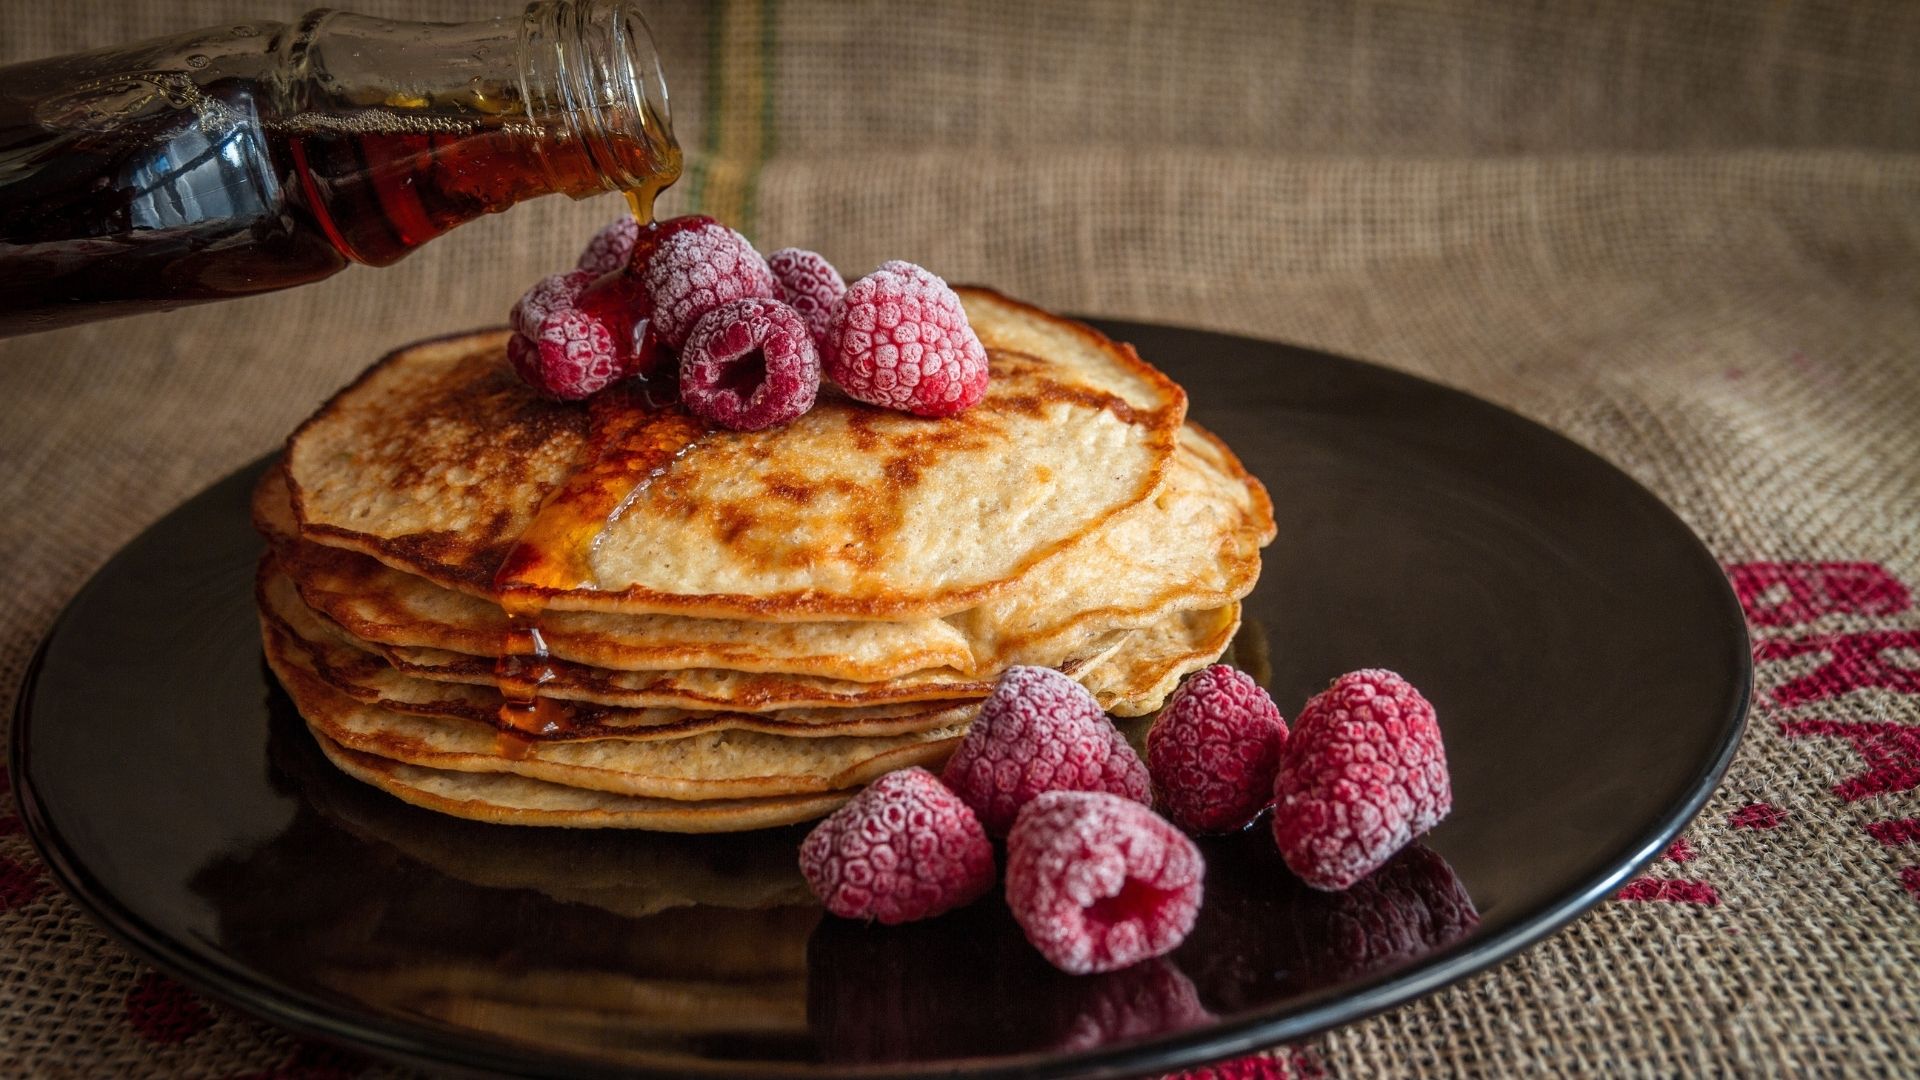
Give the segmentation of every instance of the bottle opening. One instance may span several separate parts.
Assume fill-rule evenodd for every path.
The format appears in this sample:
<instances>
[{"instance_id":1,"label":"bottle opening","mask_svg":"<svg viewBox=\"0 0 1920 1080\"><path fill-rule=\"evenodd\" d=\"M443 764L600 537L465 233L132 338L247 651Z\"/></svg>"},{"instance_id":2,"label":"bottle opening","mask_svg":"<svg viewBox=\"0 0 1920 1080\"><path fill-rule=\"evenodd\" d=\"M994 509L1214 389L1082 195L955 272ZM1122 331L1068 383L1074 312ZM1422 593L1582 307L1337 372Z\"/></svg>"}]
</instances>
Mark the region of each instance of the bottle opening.
<instances>
[{"instance_id":1,"label":"bottle opening","mask_svg":"<svg viewBox=\"0 0 1920 1080\"><path fill-rule=\"evenodd\" d=\"M613 189L638 193L650 204L652 195L679 178L682 156L672 133L667 86L651 30L636 6L624 0L541 0L528 6L523 21L521 89L529 118L546 130L538 146L556 188L577 198ZM595 184L583 186L581 171L571 166L583 153L592 164Z\"/></svg>"}]
</instances>

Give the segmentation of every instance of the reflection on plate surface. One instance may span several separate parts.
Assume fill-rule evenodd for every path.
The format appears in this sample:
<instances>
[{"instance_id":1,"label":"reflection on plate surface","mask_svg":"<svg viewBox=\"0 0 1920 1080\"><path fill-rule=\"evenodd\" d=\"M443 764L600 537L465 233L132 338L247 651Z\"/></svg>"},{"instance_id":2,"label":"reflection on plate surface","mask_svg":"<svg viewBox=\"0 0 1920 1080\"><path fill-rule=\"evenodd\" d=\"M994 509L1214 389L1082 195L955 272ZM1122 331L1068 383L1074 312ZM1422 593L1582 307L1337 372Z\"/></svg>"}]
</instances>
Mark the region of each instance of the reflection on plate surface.
<instances>
[{"instance_id":1,"label":"reflection on plate surface","mask_svg":"<svg viewBox=\"0 0 1920 1080\"><path fill-rule=\"evenodd\" d=\"M259 548L245 510L252 469L214 485L129 545L73 600L30 669L13 728L13 774L30 834L59 882L108 928L184 981L284 1024L415 1062L544 1075L736 1075L751 1061L771 1075L828 1076L861 1062L861 1075L1073 1076L1162 1073L1332 1026L1432 990L1509 956L1607 896L1664 847L1711 791L1739 736L1749 670L1743 620L1717 565L1668 510L1616 470L1563 439L1490 405L1393 372L1268 343L1160 327L1111 326L1188 388L1195 417L1231 444L1272 490L1280 527L1231 658L1263 679L1288 718L1335 674L1368 665L1398 668L1436 704L1454 779L1455 812L1428 838L1347 894L1315 894L1284 871L1263 829L1204 841L1209 890L1194 934L1167 959L1106 976L1070 979L1043 964L995 898L921 925L884 930L824 917L800 885L794 861L801 828L723 838L491 827L417 811L328 767L262 672L251 573Z\"/></svg>"},{"instance_id":2,"label":"reflection on plate surface","mask_svg":"<svg viewBox=\"0 0 1920 1080\"><path fill-rule=\"evenodd\" d=\"M318 752L290 701L264 671L271 783L299 800L294 820L279 836L201 868L191 885L218 913L220 938L238 957L290 979L307 978L363 1006L520 1041L565 1040L656 1060L675 1056L869 1063L1085 1049L1194 1028L1278 993L1299 994L1395 967L1459 940L1478 922L1470 899L1443 859L1419 844L1343 895L1317 893L1293 879L1275 852L1262 820L1242 834L1201 839L1209 868L1206 900L1193 934L1174 955L1101 976L1066 976L1040 958L996 896L941 918L895 928L826 917L807 892L795 858L804 827L717 836L498 827L414 808L343 775ZM346 866L376 869L385 886L374 892ZM278 888L291 875L311 884L291 897Z\"/></svg>"}]
</instances>

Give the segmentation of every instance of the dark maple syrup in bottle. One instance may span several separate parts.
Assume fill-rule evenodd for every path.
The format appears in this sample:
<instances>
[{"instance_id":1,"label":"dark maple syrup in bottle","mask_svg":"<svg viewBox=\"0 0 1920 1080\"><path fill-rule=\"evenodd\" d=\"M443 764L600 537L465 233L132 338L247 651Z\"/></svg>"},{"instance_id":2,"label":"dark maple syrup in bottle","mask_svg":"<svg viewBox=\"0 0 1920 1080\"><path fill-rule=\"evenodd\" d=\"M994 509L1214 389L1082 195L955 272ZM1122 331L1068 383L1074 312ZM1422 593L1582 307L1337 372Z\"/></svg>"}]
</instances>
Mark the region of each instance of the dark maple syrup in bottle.
<instances>
[{"instance_id":1,"label":"dark maple syrup in bottle","mask_svg":"<svg viewBox=\"0 0 1920 1080\"><path fill-rule=\"evenodd\" d=\"M242 23L118 48L0 68L0 335L27 333L84 321L270 291L322 279L354 263L385 266L460 224L540 195L627 191L639 212L681 171L660 64L644 20L627 0L540 0L518 16L461 24L411 23L317 10L296 23Z\"/></svg>"}]
</instances>

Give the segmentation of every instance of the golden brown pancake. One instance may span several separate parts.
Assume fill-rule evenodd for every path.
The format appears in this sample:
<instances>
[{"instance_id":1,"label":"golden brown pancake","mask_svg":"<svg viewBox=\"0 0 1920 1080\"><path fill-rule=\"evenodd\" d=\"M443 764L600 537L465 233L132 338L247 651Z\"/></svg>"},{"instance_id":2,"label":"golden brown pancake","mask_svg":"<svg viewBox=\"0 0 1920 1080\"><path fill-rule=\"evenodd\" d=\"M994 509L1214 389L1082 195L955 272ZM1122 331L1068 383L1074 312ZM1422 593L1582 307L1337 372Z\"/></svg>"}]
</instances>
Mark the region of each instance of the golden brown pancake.
<instances>
[{"instance_id":1,"label":"golden brown pancake","mask_svg":"<svg viewBox=\"0 0 1920 1080\"><path fill-rule=\"evenodd\" d=\"M556 609L639 612L777 621L914 618L950 614L999 595L1034 565L1155 492L1171 460L1186 404L1180 389L1126 348L1089 329L984 290L962 290L969 318L988 351L993 378L983 402L958 416L932 420L879 409L827 394L803 417L765 432L706 431L627 497L612 516L534 563L548 569L514 579L516 596ZM589 455L589 409L541 400L503 365L504 331L429 342L393 353L332 399L289 440L286 472L302 537L354 550L447 587L497 600L496 577L551 493L577 475Z\"/></svg>"},{"instance_id":2,"label":"golden brown pancake","mask_svg":"<svg viewBox=\"0 0 1920 1080\"><path fill-rule=\"evenodd\" d=\"M261 581L263 640L269 659L306 668L330 687L364 704L425 716L436 716L498 726L504 698L493 684L425 680L399 672L378 655L354 648L326 629L318 617L288 601L286 579L273 575L269 566ZM670 707L629 708L586 704L571 709L567 724L555 732L523 736L540 741L587 741L600 738L667 739L704 732L734 729L798 737L899 735L969 722L976 701L915 703L850 708L820 708L751 712L723 709L690 710Z\"/></svg>"},{"instance_id":3,"label":"golden brown pancake","mask_svg":"<svg viewBox=\"0 0 1920 1080\"><path fill-rule=\"evenodd\" d=\"M687 833L732 832L771 827L814 819L828 814L851 797L853 791L728 800L688 801L634 797L561 785L509 774L460 772L422 767L346 748L314 729L315 740L328 759L347 774L416 806L457 817L488 823L575 828L618 828Z\"/></svg>"},{"instance_id":4,"label":"golden brown pancake","mask_svg":"<svg viewBox=\"0 0 1920 1080\"><path fill-rule=\"evenodd\" d=\"M1167 481L1154 497L1118 516L1085 539L1045 560L1000 598L943 620L917 620L914 627L938 626L962 646L961 666L906 667L884 680L854 680L777 674L785 668L814 668L833 659L814 647L844 637L850 650L874 657L899 644L926 656L922 641L882 641L883 633L903 625L882 622L780 623L570 612L544 613L538 621L557 676L547 689L553 696L630 706L766 709L979 697L1005 667L1021 663L1079 671L1108 646L1113 632L1152 625L1184 609L1219 607L1246 593L1258 577L1260 547L1271 538L1274 524L1264 490L1215 439L1189 424ZM278 559L307 602L363 645L379 651L397 668L424 678L489 683L508 628L499 608L346 552L279 536ZM706 650L717 642L737 664L659 668L653 657ZM275 534L285 513L271 476L256 495L256 513ZM758 636L768 626L809 641L808 655L790 660L771 651L787 644ZM699 637L699 645L661 640L661 632Z\"/></svg>"},{"instance_id":5,"label":"golden brown pancake","mask_svg":"<svg viewBox=\"0 0 1920 1080\"><path fill-rule=\"evenodd\" d=\"M767 432L707 431L678 405L649 400L650 387L632 381L580 405L544 401L515 379L503 359L504 333L488 331L422 343L386 356L304 423L254 494L255 523L271 542L258 582L265 656L329 760L350 775L416 805L483 822L704 832L746 830L821 816L885 771L944 762L1001 672L1016 663L1056 667L1082 682L1107 711L1126 718L1155 711L1179 680L1226 650L1275 528L1269 496L1219 439L1184 421L1185 394L1122 344L986 289L959 290L993 371L986 400L958 417L930 420L864 406L827 387L811 413ZM536 711L510 709L506 686L546 699Z\"/></svg>"},{"instance_id":6,"label":"golden brown pancake","mask_svg":"<svg viewBox=\"0 0 1920 1080\"><path fill-rule=\"evenodd\" d=\"M846 791L897 768L942 764L964 733L965 724L889 737L794 738L740 730L709 731L666 740L611 738L584 742L552 741L506 743L492 726L468 721L404 713L358 702L327 685L292 653L268 654L268 663L309 726L347 749L439 770L511 774L571 787L640 797L691 800L723 800Z\"/></svg>"},{"instance_id":7,"label":"golden brown pancake","mask_svg":"<svg viewBox=\"0 0 1920 1080\"><path fill-rule=\"evenodd\" d=\"M1140 716L1158 709L1184 676L1214 662L1227 650L1240 623L1241 606L1236 602L1221 608L1182 611L1153 626L1134 632L1125 648L1081 680L1106 711L1121 717Z\"/></svg>"},{"instance_id":8,"label":"golden brown pancake","mask_svg":"<svg viewBox=\"0 0 1920 1080\"><path fill-rule=\"evenodd\" d=\"M331 686L360 702L411 713L497 723L503 701L488 665L474 662L463 676L422 678L406 665L397 666L306 607L270 557L261 565L258 590L268 652L297 650L300 662ZM601 738L666 738L727 728L806 737L834 735L886 736L966 723L992 684L983 680L963 699L833 707L813 706L764 711L622 704L620 694L543 684L543 694L572 703L569 720L559 731L534 738L580 741ZM1104 708L1130 716L1156 709L1178 677L1214 659L1231 636L1238 608L1173 611L1151 627L1110 633L1085 662L1065 665L1060 669L1087 685ZM628 673L601 673L600 678L620 678Z\"/></svg>"},{"instance_id":9,"label":"golden brown pancake","mask_svg":"<svg viewBox=\"0 0 1920 1080\"><path fill-rule=\"evenodd\" d=\"M879 681L931 669L968 670L974 657L962 632L941 619L777 623L667 615L542 611L539 624L553 656L584 665L620 670L717 669L812 676L855 681ZM295 579L307 603L360 639L382 645L494 656L510 632L506 612L489 600L448 589L355 552L300 540L282 468L265 472L252 500L255 525L273 542L282 567Z\"/></svg>"}]
</instances>

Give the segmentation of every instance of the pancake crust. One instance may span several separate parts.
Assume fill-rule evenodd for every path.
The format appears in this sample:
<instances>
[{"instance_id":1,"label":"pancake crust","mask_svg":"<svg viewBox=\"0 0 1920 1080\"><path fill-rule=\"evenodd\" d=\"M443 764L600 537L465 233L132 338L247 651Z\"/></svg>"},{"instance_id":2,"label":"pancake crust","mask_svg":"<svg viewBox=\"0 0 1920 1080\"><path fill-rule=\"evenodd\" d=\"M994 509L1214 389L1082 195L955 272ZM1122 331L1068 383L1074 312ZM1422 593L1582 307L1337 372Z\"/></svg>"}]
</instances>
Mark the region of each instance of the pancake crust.
<instances>
[{"instance_id":1,"label":"pancake crust","mask_svg":"<svg viewBox=\"0 0 1920 1080\"><path fill-rule=\"evenodd\" d=\"M506 754L493 727L471 722L408 714L360 703L328 686L295 657L268 655L269 663L308 725L346 748L428 768L460 772L506 773L582 789L653 798L692 800L736 799L846 791L895 769L942 763L964 734L964 725L884 738L833 737L798 739L737 730L706 732L669 740L603 740L587 742L529 742Z\"/></svg>"},{"instance_id":2,"label":"pancake crust","mask_svg":"<svg viewBox=\"0 0 1920 1080\"><path fill-rule=\"evenodd\" d=\"M413 805L468 820L501 824L590 828L619 828L688 833L730 832L773 827L823 817L851 797L851 792L696 802L634 797L569 787L506 774L458 772L421 767L345 748L317 728L311 730L321 750L341 771Z\"/></svg>"},{"instance_id":3,"label":"pancake crust","mask_svg":"<svg viewBox=\"0 0 1920 1080\"><path fill-rule=\"evenodd\" d=\"M1113 661L1091 672L1083 682L1107 711L1121 717L1139 716L1157 710L1184 676L1217 661L1229 646L1240 624L1241 607L1237 602L1221 608L1183 611L1158 624L1134 633L1127 648L1116 654Z\"/></svg>"},{"instance_id":4,"label":"pancake crust","mask_svg":"<svg viewBox=\"0 0 1920 1080\"><path fill-rule=\"evenodd\" d=\"M769 432L707 432L629 498L610 522L579 544L586 579L518 590L552 608L788 621L903 619L951 614L1002 593L1039 562L1155 492L1168 466L1185 409L1184 392L1130 350L1085 327L981 289L962 289L968 316L988 350L994 378L982 403L959 416L929 421L827 395L805 416ZM453 589L495 599L494 578L547 497L581 466L590 440L588 409L542 400L516 380L501 359L504 331L430 342L392 353L331 400L289 439L287 475L303 538L360 552Z\"/></svg>"},{"instance_id":5,"label":"pancake crust","mask_svg":"<svg viewBox=\"0 0 1920 1080\"><path fill-rule=\"evenodd\" d=\"M504 699L494 686L425 680L399 672L375 654L355 648L328 632L317 617L286 603L284 579L267 572L261 582L263 641L270 660L307 669L331 688L365 704L423 716L436 716L502 727L498 718ZM515 733L536 741L587 741L606 738L669 739L710 731L741 730L796 737L893 736L969 722L975 701L955 703L907 704L850 708L798 709L759 713L722 709L692 710L667 707L630 708L580 705L565 730L548 734Z\"/></svg>"}]
</instances>

